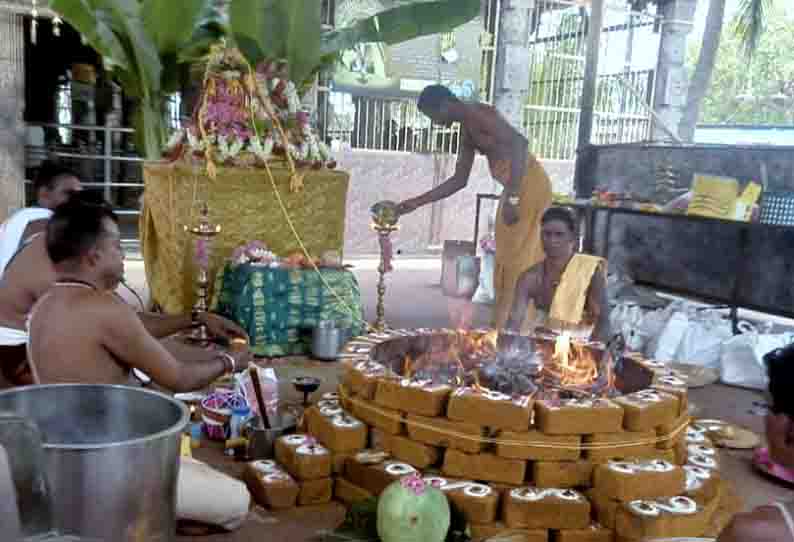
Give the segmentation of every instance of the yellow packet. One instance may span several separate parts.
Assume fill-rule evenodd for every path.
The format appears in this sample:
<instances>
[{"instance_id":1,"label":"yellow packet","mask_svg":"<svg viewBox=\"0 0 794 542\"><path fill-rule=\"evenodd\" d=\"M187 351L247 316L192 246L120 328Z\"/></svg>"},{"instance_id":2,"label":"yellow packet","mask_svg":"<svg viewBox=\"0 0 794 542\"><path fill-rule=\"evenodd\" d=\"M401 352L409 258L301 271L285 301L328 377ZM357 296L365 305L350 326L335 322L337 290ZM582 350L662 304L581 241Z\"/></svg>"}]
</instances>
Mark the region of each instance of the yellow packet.
<instances>
[{"instance_id":1,"label":"yellow packet","mask_svg":"<svg viewBox=\"0 0 794 542\"><path fill-rule=\"evenodd\" d=\"M695 175L692 190L693 195L687 210L687 214L722 219L733 219L735 212L739 189L738 181L733 178L708 175Z\"/></svg>"},{"instance_id":2,"label":"yellow packet","mask_svg":"<svg viewBox=\"0 0 794 542\"><path fill-rule=\"evenodd\" d=\"M760 198L762 188L760 184L751 181L747 185L737 200L734 219L741 221L751 221L753 206L757 203Z\"/></svg>"}]
</instances>

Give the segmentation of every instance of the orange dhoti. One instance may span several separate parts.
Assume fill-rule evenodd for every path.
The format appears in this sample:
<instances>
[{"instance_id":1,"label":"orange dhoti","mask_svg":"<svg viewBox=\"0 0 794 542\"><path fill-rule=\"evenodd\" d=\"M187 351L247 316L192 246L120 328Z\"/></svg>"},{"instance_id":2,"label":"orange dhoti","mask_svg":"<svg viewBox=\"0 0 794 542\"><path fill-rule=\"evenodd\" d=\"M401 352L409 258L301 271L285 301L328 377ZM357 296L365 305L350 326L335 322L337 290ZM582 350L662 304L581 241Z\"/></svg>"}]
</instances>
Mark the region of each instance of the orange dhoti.
<instances>
[{"instance_id":1,"label":"orange dhoti","mask_svg":"<svg viewBox=\"0 0 794 542\"><path fill-rule=\"evenodd\" d=\"M518 220L514 225L505 225L500 202L495 229L496 250L495 255L494 283L495 295L494 324L497 329L503 328L507 321L512 307L517 282L521 274L544 258L540 235L540 222L543 214L552 202L552 190L551 183L541 164L530 153L528 157L527 172L521 180L517 196L520 198Z\"/></svg>"}]
</instances>

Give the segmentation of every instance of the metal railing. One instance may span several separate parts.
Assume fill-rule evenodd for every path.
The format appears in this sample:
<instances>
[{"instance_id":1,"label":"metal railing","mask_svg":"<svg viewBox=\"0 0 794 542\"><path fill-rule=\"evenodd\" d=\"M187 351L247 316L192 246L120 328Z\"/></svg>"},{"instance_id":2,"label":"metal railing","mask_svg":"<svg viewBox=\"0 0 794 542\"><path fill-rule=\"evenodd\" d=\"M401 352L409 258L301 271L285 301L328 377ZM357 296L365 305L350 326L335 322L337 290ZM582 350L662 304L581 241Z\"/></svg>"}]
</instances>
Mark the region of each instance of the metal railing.
<instances>
[{"instance_id":1,"label":"metal railing","mask_svg":"<svg viewBox=\"0 0 794 542\"><path fill-rule=\"evenodd\" d=\"M576 154L580 112L580 101L584 79L586 44L590 20L589 8L578 2L562 0L538 0L533 11L530 63L531 83L524 115L524 130L533 152L541 159L573 160ZM658 17L652 13L632 11L629 5L607 5L600 43L599 64L591 142L601 144L644 140L649 137L652 123L649 108L652 104L656 61L658 57Z\"/></svg>"},{"instance_id":2,"label":"metal railing","mask_svg":"<svg viewBox=\"0 0 794 542\"><path fill-rule=\"evenodd\" d=\"M63 164L79 174L85 187L102 189L104 197L117 208L117 213L121 215L139 215L139 199L143 189L143 181L141 164L144 160L136 154L132 143L134 132L132 128L105 126L46 123L29 123L28 129L39 127L43 132L43 144L26 146L26 177L33 178L36 169L43 160L50 158L56 158ZM61 145L58 133L64 130L70 130L72 145Z\"/></svg>"},{"instance_id":3,"label":"metal railing","mask_svg":"<svg viewBox=\"0 0 794 542\"><path fill-rule=\"evenodd\" d=\"M447 127L434 124L416 108L416 99L404 98L380 98L357 96L348 93L330 92L328 98L325 138L330 142L332 149L349 148L385 151L432 153L457 153L460 137L459 126Z\"/></svg>"}]
</instances>

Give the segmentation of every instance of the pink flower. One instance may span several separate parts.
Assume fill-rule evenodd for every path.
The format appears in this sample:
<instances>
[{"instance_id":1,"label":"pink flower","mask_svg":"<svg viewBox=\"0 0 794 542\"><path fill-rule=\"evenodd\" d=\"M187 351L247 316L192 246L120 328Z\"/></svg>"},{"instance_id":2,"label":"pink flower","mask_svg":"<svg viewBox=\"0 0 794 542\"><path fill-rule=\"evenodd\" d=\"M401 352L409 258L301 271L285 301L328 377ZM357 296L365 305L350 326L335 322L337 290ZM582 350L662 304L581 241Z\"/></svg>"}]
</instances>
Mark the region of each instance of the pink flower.
<instances>
[{"instance_id":1,"label":"pink flower","mask_svg":"<svg viewBox=\"0 0 794 542\"><path fill-rule=\"evenodd\" d=\"M423 494L426 488L426 484L424 480L420 477L418 473L414 473L401 479L401 485L405 488L413 492L415 495L419 496Z\"/></svg>"},{"instance_id":2,"label":"pink flower","mask_svg":"<svg viewBox=\"0 0 794 542\"><path fill-rule=\"evenodd\" d=\"M496 251L496 247L495 238L493 234L488 234L482 238L480 242L480 246L482 250L486 252L493 253Z\"/></svg>"},{"instance_id":3,"label":"pink flower","mask_svg":"<svg viewBox=\"0 0 794 542\"><path fill-rule=\"evenodd\" d=\"M199 238L196 242L195 257L195 264L200 268L206 270L209 266L209 248L207 240L203 238Z\"/></svg>"}]
</instances>

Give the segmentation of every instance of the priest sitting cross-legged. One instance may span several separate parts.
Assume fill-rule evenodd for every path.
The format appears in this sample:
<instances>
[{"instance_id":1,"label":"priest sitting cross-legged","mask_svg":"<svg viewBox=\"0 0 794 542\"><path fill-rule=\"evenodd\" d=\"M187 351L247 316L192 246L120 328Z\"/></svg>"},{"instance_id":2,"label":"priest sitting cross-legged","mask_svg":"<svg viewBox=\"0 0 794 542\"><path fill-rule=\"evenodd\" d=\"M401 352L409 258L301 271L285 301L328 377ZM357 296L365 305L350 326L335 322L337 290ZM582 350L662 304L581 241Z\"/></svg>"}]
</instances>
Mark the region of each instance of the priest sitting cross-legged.
<instances>
[{"instance_id":1,"label":"priest sitting cross-legged","mask_svg":"<svg viewBox=\"0 0 794 542\"><path fill-rule=\"evenodd\" d=\"M541 220L541 239L546 258L522 274L519 278L507 329L524 333L539 328L544 328L557 332L564 331L577 338L607 342L610 336L604 260L594 256L574 253L578 237L577 221L572 211L559 207L552 207L545 212Z\"/></svg>"},{"instance_id":2,"label":"priest sitting cross-legged","mask_svg":"<svg viewBox=\"0 0 794 542\"><path fill-rule=\"evenodd\" d=\"M90 202L82 195L57 208L46 229L46 249L55 271L55 282L34 304L28 317L28 360L35 383L81 382L86 383L130 384L132 369L138 369L149 375L156 384L178 393L203 388L221 376L246 367L250 356L247 351L236 355L184 345L178 358L156 339L189 327L193 319L176 316L148 317L139 315L113 292L123 279L124 265L116 214L103 202ZM230 322L204 314L196 317L213 329L228 335L238 328ZM236 335L245 337L240 329Z\"/></svg>"}]
</instances>

